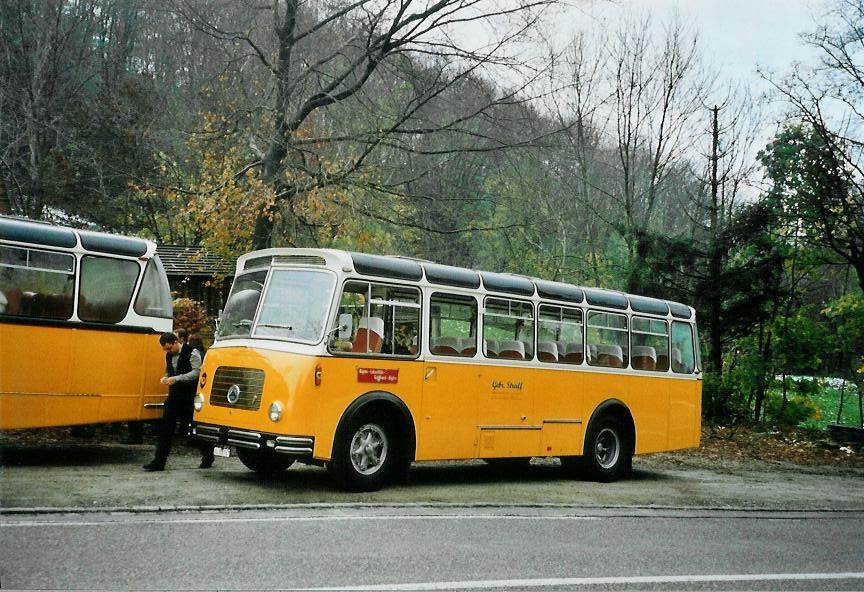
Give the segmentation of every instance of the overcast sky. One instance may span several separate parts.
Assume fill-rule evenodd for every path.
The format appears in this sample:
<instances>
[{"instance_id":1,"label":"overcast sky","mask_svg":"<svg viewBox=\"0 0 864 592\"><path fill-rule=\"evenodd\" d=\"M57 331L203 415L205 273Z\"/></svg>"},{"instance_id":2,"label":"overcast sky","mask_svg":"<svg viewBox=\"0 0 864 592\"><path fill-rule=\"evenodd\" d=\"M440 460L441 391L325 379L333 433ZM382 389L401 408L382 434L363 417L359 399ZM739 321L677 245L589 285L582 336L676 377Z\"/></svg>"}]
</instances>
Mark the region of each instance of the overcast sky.
<instances>
[{"instance_id":1,"label":"overcast sky","mask_svg":"<svg viewBox=\"0 0 864 592\"><path fill-rule=\"evenodd\" d=\"M813 51L804 46L798 37L801 32L811 31L814 27L814 17L822 13L826 6L825 0L591 0L588 13L612 22L630 12L650 14L659 33L662 23L672 18L676 11L688 22L692 22L699 31L706 59L720 69L723 75L731 79L751 80L755 90L763 90L755 72L757 65L771 69L779 73L788 69L793 61L812 61Z\"/></svg>"}]
</instances>

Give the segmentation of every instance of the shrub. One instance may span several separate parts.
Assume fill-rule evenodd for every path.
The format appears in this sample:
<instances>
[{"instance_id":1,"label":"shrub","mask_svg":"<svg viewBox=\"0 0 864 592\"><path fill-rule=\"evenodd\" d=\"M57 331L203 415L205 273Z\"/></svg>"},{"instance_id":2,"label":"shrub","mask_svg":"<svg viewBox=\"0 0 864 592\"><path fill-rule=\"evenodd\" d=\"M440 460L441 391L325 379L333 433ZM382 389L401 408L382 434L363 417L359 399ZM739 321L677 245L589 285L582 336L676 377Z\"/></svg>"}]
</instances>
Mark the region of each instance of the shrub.
<instances>
[{"instance_id":1,"label":"shrub","mask_svg":"<svg viewBox=\"0 0 864 592\"><path fill-rule=\"evenodd\" d=\"M769 394L766 409L766 416L769 422L778 426L797 426L806 421L815 419L820 415L820 411L809 397L800 395L794 395L789 397L784 407L782 396L775 392Z\"/></svg>"},{"instance_id":2,"label":"shrub","mask_svg":"<svg viewBox=\"0 0 864 592\"><path fill-rule=\"evenodd\" d=\"M747 399L741 377L736 374L725 373L722 377L712 373L705 373L703 379L702 399L703 403L703 415L705 419L719 422L723 424L736 423L746 419L749 415L747 408Z\"/></svg>"}]
</instances>

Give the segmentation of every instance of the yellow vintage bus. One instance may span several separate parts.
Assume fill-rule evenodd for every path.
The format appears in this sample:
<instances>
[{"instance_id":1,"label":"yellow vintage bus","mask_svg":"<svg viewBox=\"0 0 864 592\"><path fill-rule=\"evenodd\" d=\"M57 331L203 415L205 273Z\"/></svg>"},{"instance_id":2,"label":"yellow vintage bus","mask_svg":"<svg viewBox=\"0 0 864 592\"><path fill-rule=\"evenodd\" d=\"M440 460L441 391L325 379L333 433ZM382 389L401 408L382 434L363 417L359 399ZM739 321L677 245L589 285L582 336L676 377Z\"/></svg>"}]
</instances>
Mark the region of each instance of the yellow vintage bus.
<instances>
[{"instance_id":1,"label":"yellow vintage bus","mask_svg":"<svg viewBox=\"0 0 864 592\"><path fill-rule=\"evenodd\" d=\"M215 343L206 356L195 401L196 437L215 443L223 457L233 449L246 467L260 472L286 469L295 461L325 465L340 486L349 490L374 490L405 474L413 461L483 459L500 463L526 463L532 457L560 457L566 469L584 467L600 480L613 480L629 472L633 454L697 447L700 440L701 380L694 309L679 303L513 275L476 271L416 260L321 249L270 249L243 255L237 262L236 278L218 326Z\"/></svg>"},{"instance_id":2,"label":"yellow vintage bus","mask_svg":"<svg viewBox=\"0 0 864 592\"><path fill-rule=\"evenodd\" d=\"M167 280L153 242L136 238L71 229L16 218L0 217L0 430L126 421L159 418L166 393L159 381L164 372L165 358L158 344L158 334L172 329L172 302Z\"/></svg>"}]
</instances>

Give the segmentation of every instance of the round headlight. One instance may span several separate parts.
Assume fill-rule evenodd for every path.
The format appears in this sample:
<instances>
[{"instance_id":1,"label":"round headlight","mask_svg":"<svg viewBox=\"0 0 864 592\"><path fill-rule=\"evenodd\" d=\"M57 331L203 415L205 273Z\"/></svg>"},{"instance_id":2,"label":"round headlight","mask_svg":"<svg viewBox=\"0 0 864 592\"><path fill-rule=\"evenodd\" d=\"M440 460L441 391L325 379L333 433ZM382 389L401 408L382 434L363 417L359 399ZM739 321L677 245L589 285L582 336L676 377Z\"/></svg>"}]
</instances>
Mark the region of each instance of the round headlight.
<instances>
[{"instance_id":1,"label":"round headlight","mask_svg":"<svg viewBox=\"0 0 864 592\"><path fill-rule=\"evenodd\" d=\"M282 405L279 401L275 401L270 405L269 410L269 417L271 421L275 422L279 421L282 415Z\"/></svg>"},{"instance_id":2,"label":"round headlight","mask_svg":"<svg viewBox=\"0 0 864 592\"><path fill-rule=\"evenodd\" d=\"M194 407L195 411L200 411L203 407L204 401L204 397L201 393L197 393L194 399Z\"/></svg>"}]
</instances>

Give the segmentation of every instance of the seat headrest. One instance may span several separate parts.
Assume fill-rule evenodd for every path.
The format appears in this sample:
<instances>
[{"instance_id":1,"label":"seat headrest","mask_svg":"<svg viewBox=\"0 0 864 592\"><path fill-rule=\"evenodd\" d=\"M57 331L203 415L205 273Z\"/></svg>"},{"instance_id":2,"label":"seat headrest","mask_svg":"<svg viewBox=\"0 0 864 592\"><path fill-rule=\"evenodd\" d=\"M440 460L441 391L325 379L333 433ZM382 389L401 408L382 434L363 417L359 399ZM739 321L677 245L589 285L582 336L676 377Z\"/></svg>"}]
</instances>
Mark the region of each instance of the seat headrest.
<instances>
[{"instance_id":1,"label":"seat headrest","mask_svg":"<svg viewBox=\"0 0 864 592\"><path fill-rule=\"evenodd\" d=\"M373 331L378 334L384 336L384 322L382 318L378 317L364 317L359 320L358 329L367 329Z\"/></svg>"}]
</instances>

